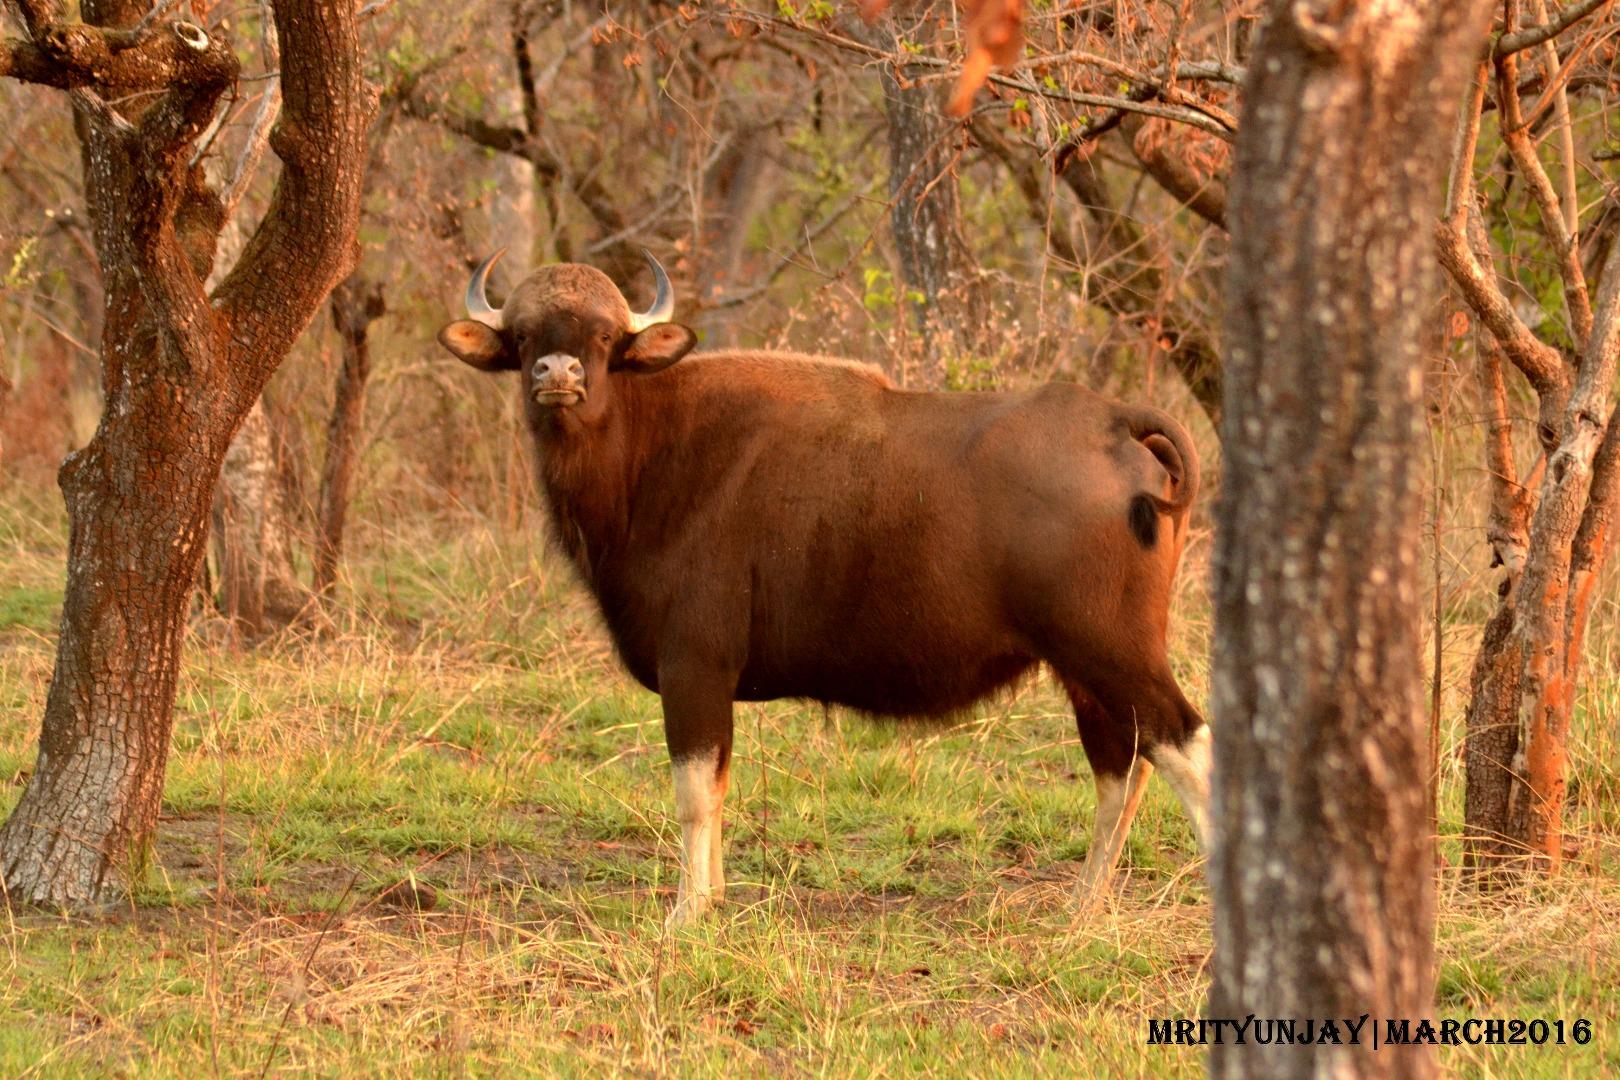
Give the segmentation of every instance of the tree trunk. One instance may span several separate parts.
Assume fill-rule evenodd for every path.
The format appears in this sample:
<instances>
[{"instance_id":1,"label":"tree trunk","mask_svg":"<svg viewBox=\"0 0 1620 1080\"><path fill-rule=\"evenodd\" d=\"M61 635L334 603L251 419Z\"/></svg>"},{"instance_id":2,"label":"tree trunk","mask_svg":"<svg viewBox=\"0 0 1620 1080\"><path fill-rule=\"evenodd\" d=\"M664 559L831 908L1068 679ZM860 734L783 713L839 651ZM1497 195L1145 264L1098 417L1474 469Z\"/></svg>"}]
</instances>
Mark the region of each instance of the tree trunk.
<instances>
[{"instance_id":1,"label":"tree trunk","mask_svg":"<svg viewBox=\"0 0 1620 1080\"><path fill-rule=\"evenodd\" d=\"M334 586L341 557L345 525L363 420L366 387L370 372L369 325L385 313L381 282L372 282L356 271L332 292L331 315L341 341L341 361L335 386L334 402L327 426L325 455L319 489L313 582L316 593L327 596Z\"/></svg>"},{"instance_id":2,"label":"tree trunk","mask_svg":"<svg viewBox=\"0 0 1620 1080\"><path fill-rule=\"evenodd\" d=\"M1209 1014L1215 1018L1418 1018L1431 1013L1434 899L1420 646L1419 533L1423 442L1420 336L1433 274L1429 223L1438 201L1444 138L1470 57L1477 56L1487 27L1490 0L1407 0L1376 5L1276 2L1248 76L1229 211L1233 243L1227 301L1226 469L1217 516L1213 706L1216 733L1215 834L1211 864L1217 943ZM1428 1076L1435 1072L1432 1051L1372 1047L1365 1029L1359 1045L1270 1046L1227 1039L1211 1051L1214 1076Z\"/></svg>"},{"instance_id":3,"label":"tree trunk","mask_svg":"<svg viewBox=\"0 0 1620 1080\"><path fill-rule=\"evenodd\" d=\"M10 900L75 907L97 902L111 882L139 868L155 827L162 791L186 608L203 552L216 475L235 431L353 253L364 139L372 98L362 78L354 8L308 0L279 0L272 8L281 39L286 106L271 142L284 166L268 212L231 274L210 297L203 286L223 219L221 202L192 162L196 141L239 72L234 50L193 24L161 22L130 34L150 6L142 0L83 0L83 25L59 24L55 5L23 6L30 43L28 78L74 91L87 199L106 290L101 356L105 411L90 444L68 458L60 477L71 525L66 589L55 668L45 708L39 758L14 811L0 831L0 875Z\"/></svg>"},{"instance_id":4,"label":"tree trunk","mask_svg":"<svg viewBox=\"0 0 1620 1080\"><path fill-rule=\"evenodd\" d=\"M70 457L59 478L72 522L68 569L57 661L46 704L39 758L22 798L0 832L0 857L5 889L12 900L71 907L97 898L109 871L138 872L158 817L187 603L204 549L212 484L229 432L229 422L170 383L158 393L174 393L176 411L168 412L150 398L121 417L110 410L89 446ZM130 345L109 318L108 351Z\"/></svg>"},{"instance_id":5,"label":"tree trunk","mask_svg":"<svg viewBox=\"0 0 1620 1080\"><path fill-rule=\"evenodd\" d=\"M4 443L3 439L5 414L12 390L12 384L4 369L5 356L4 351L5 340L0 336L0 468L4 463Z\"/></svg>"},{"instance_id":6,"label":"tree trunk","mask_svg":"<svg viewBox=\"0 0 1620 1080\"><path fill-rule=\"evenodd\" d=\"M986 296L975 259L963 233L956 166L966 133L941 111L943 84L917 82L927 69L898 71L884 63L879 69L888 123L890 166L891 231L903 280L895 291L898 310L913 310L928 368L926 378L934 385L944 383L948 361L983 346L982 327ZM877 29L882 46L896 54L902 50L891 22ZM914 32L928 33L925 21ZM918 14L927 20L932 14L924 10Z\"/></svg>"},{"instance_id":7,"label":"tree trunk","mask_svg":"<svg viewBox=\"0 0 1620 1080\"><path fill-rule=\"evenodd\" d=\"M277 439L262 397L253 404L223 460L220 483L213 507L214 539L218 562L218 593L220 610L250 639L291 623L305 607L310 594L300 582L294 563L293 513Z\"/></svg>"},{"instance_id":8,"label":"tree trunk","mask_svg":"<svg viewBox=\"0 0 1620 1080\"><path fill-rule=\"evenodd\" d=\"M1506 569L1496 610L1486 625L1472 670L1470 700L1465 725L1465 810L1464 865L1476 877L1503 864L1519 849L1508 832L1509 799L1514 780L1511 770L1518 746L1518 727L1512 704L1517 701L1522 656L1509 643L1514 614L1513 588L1523 570L1529 544L1530 488L1519 480L1512 444L1512 434L1502 352L1492 337L1482 329L1476 335L1482 400L1489 410L1485 436L1486 464L1491 493L1487 535L1496 563ZM1486 251L1482 234L1476 237L1476 253Z\"/></svg>"},{"instance_id":9,"label":"tree trunk","mask_svg":"<svg viewBox=\"0 0 1620 1080\"><path fill-rule=\"evenodd\" d=\"M1550 36L1541 41L1542 75L1551 84L1529 120L1521 99L1520 48L1539 48L1522 40L1520 3L1504 3L1502 32L1490 54L1479 62L1472 91L1459 117L1446 210L1436 228L1442 265L1482 326L1479 348L1492 420L1486 444L1493 503L1487 533L1497 565L1507 568L1496 609L1475 660L1468 718L1465 862L1478 881L1488 883L1535 866L1556 872L1564 855L1563 821L1568 757L1567 741L1595 582L1608 554L1612 508L1620 478L1620 441L1610 405L1620 341L1620 257L1606 238L1604 215L1581 230L1576 196L1577 174L1564 82L1556 79L1562 51ZM1489 237L1477 210L1474 174L1479 132L1493 65L1496 88L1494 115L1507 154L1539 221L1542 255L1557 267L1573 349L1566 351L1541 340L1517 313L1498 280ZM1511 432L1501 371L1504 356L1522 373L1538 397L1537 429L1543 454L1540 476L1518 483L1512 465ZM1561 185L1554 182L1536 147L1530 120L1549 109L1562 146ZM1595 312L1581 244L1589 239L1604 253ZM1547 26L1546 7L1538 0L1527 9L1538 25ZM1572 56L1597 39L1567 45Z\"/></svg>"},{"instance_id":10,"label":"tree trunk","mask_svg":"<svg viewBox=\"0 0 1620 1080\"><path fill-rule=\"evenodd\" d=\"M293 507L288 485L286 463L262 394L243 422L224 459L213 507L211 542L217 565L217 606L241 634L251 639L291 623L305 607L310 595L300 582L294 563ZM207 287L216 287L237 261L247 239L239 214L226 221L216 246L216 263Z\"/></svg>"}]
</instances>

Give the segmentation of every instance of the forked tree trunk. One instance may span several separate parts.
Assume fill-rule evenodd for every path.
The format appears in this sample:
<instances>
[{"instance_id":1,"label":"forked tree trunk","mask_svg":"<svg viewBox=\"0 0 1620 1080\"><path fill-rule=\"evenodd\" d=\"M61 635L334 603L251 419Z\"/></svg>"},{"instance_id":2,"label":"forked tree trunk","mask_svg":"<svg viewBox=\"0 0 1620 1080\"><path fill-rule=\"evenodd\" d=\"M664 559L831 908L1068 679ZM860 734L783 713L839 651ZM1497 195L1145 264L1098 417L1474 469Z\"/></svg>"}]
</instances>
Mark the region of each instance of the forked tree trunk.
<instances>
[{"instance_id":1,"label":"forked tree trunk","mask_svg":"<svg viewBox=\"0 0 1620 1080\"><path fill-rule=\"evenodd\" d=\"M1520 42L1521 4L1505 2L1503 30L1489 59L1481 63L1457 125L1449 199L1437 232L1442 263L1483 328L1479 336L1482 382L1491 420L1485 447L1493 501L1487 535L1505 578L1474 664L1467 728L1465 864L1478 882L1489 883L1534 867L1556 872L1564 855L1563 814L1567 795L1568 737L1595 583L1608 554L1613 505L1620 480L1620 438L1610 404L1620 343L1620 255L1605 239L1603 218L1580 230L1574 153L1558 46L1549 37L1537 45ZM1489 238L1476 208L1474 173L1478 137L1493 65L1498 131L1540 219L1540 240L1558 272L1574 348L1567 354L1539 339L1518 316L1497 280ZM1522 483L1515 474L1503 367L1508 358L1537 394L1543 466ZM1549 111L1564 151L1559 189L1539 156L1521 93L1521 47L1542 54L1542 75L1551 86L1533 114ZM1595 311L1581 244L1589 237L1605 251ZM1545 26L1546 6L1537 0L1526 11Z\"/></svg>"},{"instance_id":2,"label":"forked tree trunk","mask_svg":"<svg viewBox=\"0 0 1620 1080\"><path fill-rule=\"evenodd\" d=\"M1422 709L1419 564L1423 440L1420 339L1433 273L1429 223L1439 202L1444 140L1468 63L1483 41L1492 0L1404 0L1351 6L1327 0L1278 0L1249 69L1229 213L1233 243L1227 300L1227 384L1222 436L1226 465L1217 517L1213 699L1216 746L1212 882L1217 917L1211 1017L1419 1018L1432 1012L1433 846L1429 832L1427 732ZM1370 1031L1359 1045L1270 1046L1227 1039L1211 1051L1215 1076L1428 1076L1435 1070L1431 1050L1371 1049Z\"/></svg>"},{"instance_id":3,"label":"forked tree trunk","mask_svg":"<svg viewBox=\"0 0 1620 1080\"><path fill-rule=\"evenodd\" d=\"M335 386L334 402L327 426L325 454L318 497L313 583L317 594L328 595L336 581L361 434L367 382L371 371L369 326L386 312L381 285L356 272L334 290L331 302L332 317L341 342L341 360Z\"/></svg>"},{"instance_id":4,"label":"forked tree trunk","mask_svg":"<svg viewBox=\"0 0 1620 1080\"><path fill-rule=\"evenodd\" d=\"M19 77L76 90L85 187L107 293L101 359L106 408L91 443L68 458L60 477L71 525L67 581L56 662L45 710L39 758L11 818L0 829L0 876L10 900L79 907L100 900L108 883L138 867L150 843L161 799L186 607L202 556L215 480L230 440L273 371L352 257L365 131L372 102L361 73L354 7L308 0L279 0L272 7L282 43L286 107L271 142L284 166L269 210L236 267L211 298L203 287L221 223L221 204L191 162L196 141L239 71L233 49L192 24L159 22L134 34L105 30L136 27L150 6L142 0L83 0L83 25L61 25L55 4L23 5L29 37L52 47L16 46L28 63L11 69Z\"/></svg>"}]
</instances>

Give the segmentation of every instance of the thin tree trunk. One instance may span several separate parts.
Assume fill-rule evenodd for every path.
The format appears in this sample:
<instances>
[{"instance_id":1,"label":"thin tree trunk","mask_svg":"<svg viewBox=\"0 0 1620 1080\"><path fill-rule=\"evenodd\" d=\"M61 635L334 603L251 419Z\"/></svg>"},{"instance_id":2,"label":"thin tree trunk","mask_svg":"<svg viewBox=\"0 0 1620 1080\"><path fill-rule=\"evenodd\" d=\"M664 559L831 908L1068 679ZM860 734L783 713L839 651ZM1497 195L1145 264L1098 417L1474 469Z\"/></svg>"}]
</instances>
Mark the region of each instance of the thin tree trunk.
<instances>
[{"instance_id":1,"label":"thin tree trunk","mask_svg":"<svg viewBox=\"0 0 1620 1080\"><path fill-rule=\"evenodd\" d=\"M334 290L331 302L332 317L341 342L341 362L336 381L333 407L327 423L325 455L319 489L313 582L316 593L327 596L335 585L363 422L366 387L370 372L369 325L385 313L382 285L355 272Z\"/></svg>"},{"instance_id":2,"label":"thin tree trunk","mask_svg":"<svg viewBox=\"0 0 1620 1080\"><path fill-rule=\"evenodd\" d=\"M936 82L917 82L923 70L898 71L886 63L879 68L888 125L890 164L891 231L904 281L897 283L896 307L913 311L928 365L927 378L936 385L944 380L946 362L981 347L986 296L977 265L963 231L956 167L965 132L942 112L944 86ZM891 21L875 30L883 47L898 52L901 48ZM929 23L923 22L914 32L926 34Z\"/></svg>"},{"instance_id":3,"label":"thin tree trunk","mask_svg":"<svg viewBox=\"0 0 1620 1080\"><path fill-rule=\"evenodd\" d=\"M4 347L5 343L4 338L0 336L0 468L4 463L4 443L3 439L5 414L13 387L4 369L5 358Z\"/></svg>"},{"instance_id":4,"label":"thin tree trunk","mask_svg":"<svg viewBox=\"0 0 1620 1080\"><path fill-rule=\"evenodd\" d=\"M1429 223L1439 199L1444 138L1468 63L1484 40L1491 0L1404 0L1376 5L1291 0L1274 4L1246 84L1230 207L1233 245L1227 300L1226 470L1217 514L1216 631L1212 692L1216 735L1214 842L1210 869L1216 909L1216 953L1209 1014L1216 1018L1420 1018L1432 1012L1434 887L1422 684L1419 564L1423 436L1421 334L1433 273ZM1435 1071L1432 1050L1371 1047L1370 1031L1358 1045L1272 1046L1226 1040L1211 1051L1215 1076L1429 1076Z\"/></svg>"},{"instance_id":5,"label":"thin tree trunk","mask_svg":"<svg viewBox=\"0 0 1620 1080\"><path fill-rule=\"evenodd\" d=\"M1487 535L1496 561L1506 569L1496 610L1486 625L1472 670L1470 699L1465 728L1465 814L1464 865L1475 875L1501 863L1517 848L1508 833L1509 796L1514 779L1511 769L1518 745L1517 721L1510 704L1518 700L1517 686L1523 657L1508 647L1514 612L1513 588L1526 562L1530 508L1529 490L1519 479L1512 452L1511 427L1501 350L1483 329L1476 336L1482 395L1489 411L1485 443L1491 498Z\"/></svg>"},{"instance_id":6,"label":"thin tree trunk","mask_svg":"<svg viewBox=\"0 0 1620 1080\"><path fill-rule=\"evenodd\" d=\"M224 460L214 501L210 539L217 566L217 606L240 633L250 639L291 623L306 606L309 595L299 580L294 561L293 501L289 492L288 471L276 429L262 394L243 422ZM248 239L241 213L229 213L215 246L215 264L206 285L213 290L235 265ZM224 158L212 158L208 170L211 183L222 191L233 181L224 170ZM275 49L267 43L266 63L276 63Z\"/></svg>"},{"instance_id":7,"label":"thin tree trunk","mask_svg":"<svg viewBox=\"0 0 1620 1080\"><path fill-rule=\"evenodd\" d=\"M310 595L299 580L294 562L292 511L281 453L262 396L254 403L225 456L213 510L215 547L218 553L218 592L220 609L249 638L291 623L305 607Z\"/></svg>"}]
</instances>

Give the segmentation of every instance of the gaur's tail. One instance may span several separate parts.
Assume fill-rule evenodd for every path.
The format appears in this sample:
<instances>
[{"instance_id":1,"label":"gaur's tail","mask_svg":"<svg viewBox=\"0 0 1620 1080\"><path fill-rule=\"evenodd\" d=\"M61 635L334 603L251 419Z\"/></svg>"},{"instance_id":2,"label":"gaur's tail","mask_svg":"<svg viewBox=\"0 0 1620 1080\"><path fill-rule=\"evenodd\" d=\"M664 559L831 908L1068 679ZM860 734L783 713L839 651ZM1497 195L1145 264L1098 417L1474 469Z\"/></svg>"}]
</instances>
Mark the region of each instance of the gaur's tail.
<instances>
[{"instance_id":1,"label":"gaur's tail","mask_svg":"<svg viewBox=\"0 0 1620 1080\"><path fill-rule=\"evenodd\" d=\"M1147 448L1168 472L1171 482L1171 494L1168 499L1146 491L1134 496L1130 504L1129 523L1133 533L1144 547L1150 548L1156 544L1159 514L1181 519L1186 514L1197 494L1200 476L1197 452L1186 429L1170 415L1154 408L1135 406L1127 408L1125 419L1131 436Z\"/></svg>"}]
</instances>

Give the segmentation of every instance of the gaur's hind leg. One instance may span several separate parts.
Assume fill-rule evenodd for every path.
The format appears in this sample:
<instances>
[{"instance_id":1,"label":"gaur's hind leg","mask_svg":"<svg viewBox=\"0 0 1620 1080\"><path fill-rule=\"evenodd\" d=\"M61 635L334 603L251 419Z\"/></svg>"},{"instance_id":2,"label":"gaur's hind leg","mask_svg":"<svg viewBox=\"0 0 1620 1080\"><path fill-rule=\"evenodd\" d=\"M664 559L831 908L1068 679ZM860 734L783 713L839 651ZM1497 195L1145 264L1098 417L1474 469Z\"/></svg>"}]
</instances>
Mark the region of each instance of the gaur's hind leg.
<instances>
[{"instance_id":1,"label":"gaur's hind leg","mask_svg":"<svg viewBox=\"0 0 1620 1080\"><path fill-rule=\"evenodd\" d=\"M1199 712L1188 703L1167 667L1137 677L1096 685L1096 692L1115 719L1116 731L1136 732L1141 750L1154 765L1187 812L1201 850L1208 851L1211 753L1210 732Z\"/></svg>"},{"instance_id":2,"label":"gaur's hind leg","mask_svg":"<svg viewBox=\"0 0 1620 1080\"><path fill-rule=\"evenodd\" d=\"M1086 908L1106 893L1153 767L1128 733L1122 733L1107 710L1091 694L1077 683L1065 682L1074 707L1078 732L1092 769L1097 793L1097 808L1092 840L1077 883L1076 898Z\"/></svg>"},{"instance_id":3,"label":"gaur's hind leg","mask_svg":"<svg viewBox=\"0 0 1620 1080\"><path fill-rule=\"evenodd\" d=\"M661 668L658 679L664 707L664 723L674 782L677 818L681 827L680 878L676 902L667 922L672 926L693 926L724 894L721 830L723 800L728 786L733 733L732 699L725 679L711 674Z\"/></svg>"},{"instance_id":4,"label":"gaur's hind leg","mask_svg":"<svg viewBox=\"0 0 1620 1080\"><path fill-rule=\"evenodd\" d=\"M1180 706L1182 721L1180 729L1171 737L1158 742L1146 751L1188 814L1200 849L1207 854L1211 839L1209 813L1212 760L1211 730L1198 712L1181 695L1173 681L1170 686Z\"/></svg>"}]
</instances>

